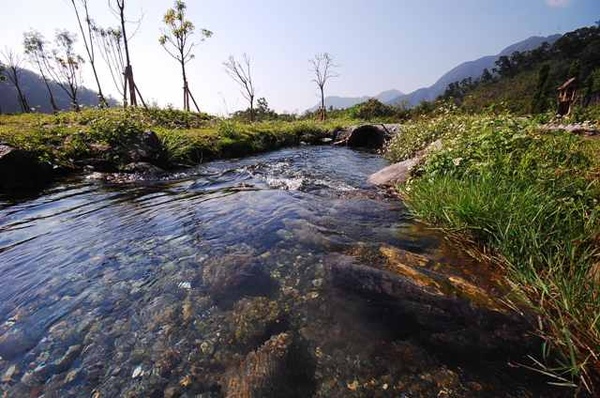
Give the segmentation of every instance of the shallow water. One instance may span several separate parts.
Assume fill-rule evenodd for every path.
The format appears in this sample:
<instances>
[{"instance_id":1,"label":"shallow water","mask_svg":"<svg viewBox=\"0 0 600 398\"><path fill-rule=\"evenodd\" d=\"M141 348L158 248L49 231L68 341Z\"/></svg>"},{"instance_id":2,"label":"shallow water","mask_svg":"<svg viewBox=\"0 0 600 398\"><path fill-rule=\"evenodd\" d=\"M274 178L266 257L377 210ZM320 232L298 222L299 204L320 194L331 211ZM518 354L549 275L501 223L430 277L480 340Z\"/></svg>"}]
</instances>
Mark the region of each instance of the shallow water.
<instances>
[{"instance_id":1,"label":"shallow water","mask_svg":"<svg viewBox=\"0 0 600 398\"><path fill-rule=\"evenodd\" d=\"M328 277L328 264L347 261L369 267L367 256L356 255L356 247L367 251L389 246L437 259L460 259L460 255L445 251L439 236L412 221L401 203L365 183L367 176L387 165L379 156L339 148L311 147L285 150L240 160L214 162L158 180L112 184L84 177L49 189L38 197L23 201L0 201L0 391L11 397L239 396L244 388L254 391L253 396L392 396L547 396L551 393L532 375L507 365L521 360L532 346L478 351L469 345L453 346L458 341L480 337L475 327L422 320L420 303L405 306L399 299L349 288ZM282 358L265 353L268 371L243 379L251 367L266 340L284 333L295 341ZM506 324L495 319L483 322L483 335ZM249 379L264 386L247 386ZM422 308L436 309L436 301Z\"/></svg>"}]
</instances>

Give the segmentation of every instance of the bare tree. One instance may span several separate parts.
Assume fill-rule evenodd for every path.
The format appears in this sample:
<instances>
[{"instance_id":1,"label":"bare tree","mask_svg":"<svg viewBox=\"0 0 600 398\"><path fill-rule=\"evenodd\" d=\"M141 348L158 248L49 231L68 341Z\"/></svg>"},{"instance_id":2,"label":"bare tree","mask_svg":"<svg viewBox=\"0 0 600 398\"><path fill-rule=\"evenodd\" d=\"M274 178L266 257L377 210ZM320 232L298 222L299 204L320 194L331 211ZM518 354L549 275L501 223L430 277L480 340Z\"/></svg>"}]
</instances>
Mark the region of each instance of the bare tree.
<instances>
[{"instance_id":1,"label":"bare tree","mask_svg":"<svg viewBox=\"0 0 600 398\"><path fill-rule=\"evenodd\" d=\"M24 33L24 39L23 43L25 51L30 63L37 68L47 89L51 106L54 113L58 112L59 109L56 103L55 98L49 83L47 72L50 67L48 59L50 55L46 47L46 42L42 34L32 30Z\"/></svg>"},{"instance_id":2,"label":"bare tree","mask_svg":"<svg viewBox=\"0 0 600 398\"><path fill-rule=\"evenodd\" d=\"M59 86L70 98L73 109L77 111L80 109L77 96L82 81L81 72L82 65L85 61L81 56L75 53L74 48L74 44L76 40L76 35L65 30L63 31L57 31L55 39L56 43L56 47L52 52L52 67L47 70Z\"/></svg>"},{"instance_id":3,"label":"bare tree","mask_svg":"<svg viewBox=\"0 0 600 398\"><path fill-rule=\"evenodd\" d=\"M123 72L124 84L126 88L126 92L124 95L124 107L127 103L127 94L129 94L130 104L133 106L138 106L137 97L139 97L144 107L147 107L135 82L134 78L129 49L129 37L126 28L127 21L125 17L125 7L126 5L125 0L114 0L116 7L113 5L112 0L109 0L109 6L118 17L120 21L120 27L122 51L125 53L125 67Z\"/></svg>"},{"instance_id":4,"label":"bare tree","mask_svg":"<svg viewBox=\"0 0 600 398\"><path fill-rule=\"evenodd\" d=\"M127 107L127 93L128 78L126 72L126 63L124 54L123 39L123 35L120 28L102 28L95 26L94 32L98 41L100 52L109 70L113 82L119 94L121 95L124 107ZM135 99L135 91L133 94Z\"/></svg>"},{"instance_id":5,"label":"bare tree","mask_svg":"<svg viewBox=\"0 0 600 398\"><path fill-rule=\"evenodd\" d=\"M98 93L99 103L101 107L107 107L108 104L103 94L100 82L98 76L95 64L95 47L93 31L94 31L94 22L89 15L88 0L79 0L83 9L87 30L83 25L78 6L75 0L71 0L72 5L75 12L85 48L94 76L98 89Z\"/></svg>"},{"instance_id":6,"label":"bare tree","mask_svg":"<svg viewBox=\"0 0 600 398\"><path fill-rule=\"evenodd\" d=\"M251 74L251 65L250 58L245 54L243 54L243 64L235 60L233 56L229 57L228 61L224 62L223 64L227 72L232 79L241 86L241 92L245 99L249 102L250 108L250 121L253 122L255 118L254 103L255 91Z\"/></svg>"},{"instance_id":7,"label":"bare tree","mask_svg":"<svg viewBox=\"0 0 600 398\"><path fill-rule=\"evenodd\" d=\"M332 56L327 52L321 54L317 54L314 58L309 60L312 72L314 71L315 77L312 81L316 83L320 90L321 99L320 118L322 121L326 119L326 112L324 90L325 85L330 78L338 77L339 75L333 70L339 66L335 64L334 65Z\"/></svg>"},{"instance_id":8,"label":"bare tree","mask_svg":"<svg viewBox=\"0 0 600 398\"><path fill-rule=\"evenodd\" d=\"M183 0L175 0L174 8L168 9L163 18L163 21L168 28L162 30L162 34L159 38L159 42L170 56L179 62L181 67L183 83L183 106L186 111L190 111L190 97L199 113L199 108L195 100L190 91L185 68L186 64L195 57L192 51L196 44L189 40L194 33L195 27L191 21L185 19L186 5ZM201 29L201 42L212 36L212 32L206 29Z\"/></svg>"},{"instance_id":9,"label":"bare tree","mask_svg":"<svg viewBox=\"0 0 600 398\"><path fill-rule=\"evenodd\" d=\"M22 112L26 113L30 111L30 109L24 93L21 87L20 77L22 70L21 66L22 62L22 58L13 51L9 49L5 49L2 53L4 66L5 68L4 75L9 82L16 88L18 101L21 108Z\"/></svg>"}]
</instances>

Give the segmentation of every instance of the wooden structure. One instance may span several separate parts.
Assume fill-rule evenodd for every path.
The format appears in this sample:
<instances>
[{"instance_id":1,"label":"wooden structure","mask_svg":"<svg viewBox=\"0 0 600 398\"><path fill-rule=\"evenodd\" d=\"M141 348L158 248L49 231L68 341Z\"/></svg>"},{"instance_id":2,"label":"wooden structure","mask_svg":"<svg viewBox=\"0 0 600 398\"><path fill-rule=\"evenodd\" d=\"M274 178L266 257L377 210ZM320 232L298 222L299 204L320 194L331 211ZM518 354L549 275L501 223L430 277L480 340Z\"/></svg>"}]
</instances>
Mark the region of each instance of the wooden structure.
<instances>
[{"instance_id":1,"label":"wooden structure","mask_svg":"<svg viewBox=\"0 0 600 398\"><path fill-rule=\"evenodd\" d=\"M577 82L576 78L571 78L558 88L558 115L561 116L569 115L575 102L577 98Z\"/></svg>"}]
</instances>

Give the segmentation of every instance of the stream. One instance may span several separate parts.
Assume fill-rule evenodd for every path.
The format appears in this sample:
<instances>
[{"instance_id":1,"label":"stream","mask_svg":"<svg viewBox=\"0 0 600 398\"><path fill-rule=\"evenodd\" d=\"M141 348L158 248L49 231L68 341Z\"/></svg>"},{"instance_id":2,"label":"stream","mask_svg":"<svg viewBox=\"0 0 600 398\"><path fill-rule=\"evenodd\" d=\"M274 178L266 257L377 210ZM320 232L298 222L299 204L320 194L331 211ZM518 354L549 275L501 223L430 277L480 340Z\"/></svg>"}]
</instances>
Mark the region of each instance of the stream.
<instances>
[{"instance_id":1,"label":"stream","mask_svg":"<svg viewBox=\"0 0 600 398\"><path fill-rule=\"evenodd\" d=\"M299 147L242 159L212 162L158 179L123 181L82 176L57 184L35 197L17 200L0 199L0 397L513 397L564 396L566 392L547 385L544 378L517 365L540 353L540 345L521 318L488 305L477 305L460 294L440 295L436 280L457 280L498 293L493 280L466 256L452 249L440 234L414 221L399 200L366 183L367 177L387 165L378 155L334 147ZM390 271L390 256L404 258L403 276ZM410 279L413 265L421 277Z\"/></svg>"}]
</instances>

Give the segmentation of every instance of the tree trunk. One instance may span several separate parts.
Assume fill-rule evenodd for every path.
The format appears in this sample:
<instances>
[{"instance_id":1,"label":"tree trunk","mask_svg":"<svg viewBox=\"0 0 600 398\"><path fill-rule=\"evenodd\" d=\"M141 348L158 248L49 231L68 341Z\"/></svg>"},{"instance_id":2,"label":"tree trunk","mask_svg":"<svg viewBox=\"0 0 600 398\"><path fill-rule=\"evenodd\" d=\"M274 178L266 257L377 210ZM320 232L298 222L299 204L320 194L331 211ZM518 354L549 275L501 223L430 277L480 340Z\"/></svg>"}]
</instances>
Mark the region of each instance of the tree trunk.
<instances>
[{"instance_id":1,"label":"tree trunk","mask_svg":"<svg viewBox=\"0 0 600 398\"><path fill-rule=\"evenodd\" d=\"M182 71L183 85L183 96L184 108L185 112L190 110L189 101L189 90L186 73L185 68L185 63L184 60L180 61ZM183 59L183 53L182 55L182 59Z\"/></svg>"},{"instance_id":2,"label":"tree trunk","mask_svg":"<svg viewBox=\"0 0 600 398\"><path fill-rule=\"evenodd\" d=\"M125 73L128 84L130 96L131 105L133 106L137 106L137 100L135 90L135 83L133 77L132 66L127 64L126 68Z\"/></svg>"},{"instance_id":3,"label":"tree trunk","mask_svg":"<svg viewBox=\"0 0 600 398\"><path fill-rule=\"evenodd\" d=\"M88 13L87 2L84 2L84 6L85 12L86 22L88 26L88 35L86 39L86 34L83 26L81 20L77 6L74 0L72 0L72 4L75 12L84 43L85 48L90 62L95 80L98 88L99 107L107 107L108 104L102 92L101 86L95 65L95 60L93 44L93 37L91 31L91 21ZM87 43L89 38L89 44Z\"/></svg>"},{"instance_id":4,"label":"tree trunk","mask_svg":"<svg viewBox=\"0 0 600 398\"><path fill-rule=\"evenodd\" d=\"M50 103L53 111L53 113L58 113L59 109L57 105L53 94L49 84L47 78L40 68L40 72L43 80L47 89L49 96Z\"/></svg>"},{"instance_id":5,"label":"tree trunk","mask_svg":"<svg viewBox=\"0 0 600 398\"><path fill-rule=\"evenodd\" d=\"M123 40L126 58L125 80L128 82L130 102L131 106L137 106L137 101L135 89L136 88L135 83L133 77L132 67L131 65L126 30L124 12L125 5L124 0L122 3L118 4L120 13L121 27L123 36Z\"/></svg>"},{"instance_id":6,"label":"tree trunk","mask_svg":"<svg viewBox=\"0 0 600 398\"><path fill-rule=\"evenodd\" d=\"M18 96L18 100L21 108L24 113L29 113L30 109L25 96L22 90L21 89L19 80L18 76L18 72L15 67L12 71L14 79L14 85L17 91Z\"/></svg>"},{"instance_id":7,"label":"tree trunk","mask_svg":"<svg viewBox=\"0 0 600 398\"><path fill-rule=\"evenodd\" d=\"M326 112L324 96L324 90L323 86L320 86L321 96L321 116L320 114L321 121L324 121L326 118Z\"/></svg>"},{"instance_id":8,"label":"tree trunk","mask_svg":"<svg viewBox=\"0 0 600 398\"><path fill-rule=\"evenodd\" d=\"M253 105L254 97L250 97L250 122L254 122L255 116L254 107Z\"/></svg>"}]
</instances>

